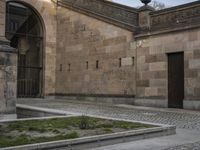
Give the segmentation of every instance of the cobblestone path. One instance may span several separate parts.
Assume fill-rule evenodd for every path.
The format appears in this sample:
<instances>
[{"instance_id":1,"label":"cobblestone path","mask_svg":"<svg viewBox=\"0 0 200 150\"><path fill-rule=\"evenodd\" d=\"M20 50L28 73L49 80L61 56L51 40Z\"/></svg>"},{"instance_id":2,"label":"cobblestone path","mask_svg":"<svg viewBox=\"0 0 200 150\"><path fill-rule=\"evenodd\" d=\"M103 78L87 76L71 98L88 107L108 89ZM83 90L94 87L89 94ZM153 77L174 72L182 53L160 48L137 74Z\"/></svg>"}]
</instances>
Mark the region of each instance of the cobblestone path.
<instances>
[{"instance_id":1,"label":"cobblestone path","mask_svg":"<svg viewBox=\"0 0 200 150\"><path fill-rule=\"evenodd\" d=\"M200 150L200 142L195 142L197 143L192 143L178 146L170 148L164 149L165 150Z\"/></svg>"},{"instance_id":2,"label":"cobblestone path","mask_svg":"<svg viewBox=\"0 0 200 150\"><path fill-rule=\"evenodd\" d=\"M191 129L200 130L200 112L193 112L181 110L171 111L164 111L145 109L141 108L137 109L131 108L112 106L96 104L81 103L77 102L61 101L59 100L55 102L55 100L53 101L42 100L37 103L36 101L21 101L18 103L26 104L34 106L63 110L74 113L79 113L95 115L102 116L117 118L123 119L127 119L141 121L156 123L174 125L178 128L187 129Z\"/></svg>"}]
</instances>

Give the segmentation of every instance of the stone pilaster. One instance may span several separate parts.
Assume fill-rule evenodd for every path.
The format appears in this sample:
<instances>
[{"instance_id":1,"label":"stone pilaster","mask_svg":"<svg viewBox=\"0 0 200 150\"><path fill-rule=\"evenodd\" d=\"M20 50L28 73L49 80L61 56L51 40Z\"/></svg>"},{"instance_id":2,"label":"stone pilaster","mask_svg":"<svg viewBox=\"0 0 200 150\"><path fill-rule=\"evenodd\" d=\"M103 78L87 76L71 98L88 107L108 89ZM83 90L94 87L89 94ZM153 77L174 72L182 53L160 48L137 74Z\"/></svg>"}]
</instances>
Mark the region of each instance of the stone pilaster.
<instances>
[{"instance_id":1,"label":"stone pilaster","mask_svg":"<svg viewBox=\"0 0 200 150\"><path fill-rule=\"evenodd\" d=\"M6 4L5 0L0 0L0 120L3 119L8 119L15 118L16 116L16 89L17 65L17 54L15 49L10 47L9 45L9 41L5 39L5 15L6 13L5 8Z\"/></svg>"},{"instance_id":2,"label":"stone pilaster","mask_svg":"<svg viewBox=\"0 0 200 150\"><path fill-rule=\"evenodd\" d=\"M5 0L0 0L0 36L3 37L5 36Z\"/></svg>"},{"instance_id":3,"label":"stone pilaster","mask_svg":"<svg viewBox=\"0 0 200 150\"><path fill-rule=\"evenodd\" d=\"M139 10L139 25L143 30L148 29L149 29L151 25L150 18L150 14L153 10L154 12L154 8L152 8L152 7L148 5L146 5L142 6Z\"/></svg>"}]
</instances>

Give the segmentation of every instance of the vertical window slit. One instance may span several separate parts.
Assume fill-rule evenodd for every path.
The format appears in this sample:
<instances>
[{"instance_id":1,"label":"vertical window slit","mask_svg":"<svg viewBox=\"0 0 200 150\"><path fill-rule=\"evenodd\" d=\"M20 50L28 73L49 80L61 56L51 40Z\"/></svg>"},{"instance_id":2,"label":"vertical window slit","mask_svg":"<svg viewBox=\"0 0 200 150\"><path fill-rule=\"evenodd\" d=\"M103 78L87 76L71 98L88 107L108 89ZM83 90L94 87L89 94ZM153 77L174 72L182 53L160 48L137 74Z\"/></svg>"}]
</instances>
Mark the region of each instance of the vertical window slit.
<instances>
[{"instance_id":1,"label":"vertical window slit","mask_svg":"<svg viewBox=\"0 0 200 150\"><path fill-rule=\"evenodd\" d=\"M97 59L96 64L96 69L100 68L99 67L99 61Z\"/></svg>"},{"instance_id":2,"label":"vertical window slit","mask_svg":"<svg viewBox=\"0 0 200 150\"><path fill-rule=\"evenodd\" d=\"M87 60L86 62L86 68L88 71L89 68L89 64Z\"/></svg>"},{"instance_id":3,"label":"vertical window slit","mask_svg":"<svg viewBox=\"0 0 200 150\"><path fill-rule=\"evenodd\" d=\"M119 66L121 69L122 63L122 58L119 58Z\"/></svg>"},{"instance_id":4,"label":"vertical window slit","mask_svg":"<svg viewBox=\"0 0 200 150\"><path fill-rule=\"evenodd\" d=\"M71 69L71 64L68 64L68 70L70 73Z\"/></svg>"},{"instance_id":5,"label":"vertical window slit","mask_svg":"<svg viewBox=\"0 0 200 150\"><path fill-rule=\"evenodd\" d=\"M136 65L135 64L135 59L136 58L132 57L132 66Z\"/></svg>"},{"instance_id":6,"label":"vertical window slit","mask_svg":"<svg viewBox=\"0 0 200 150\"><path fill-rule=\"evenodd\" d=\"M64 71L63 70L63 67L61 63L60 65L60 72Z\"/></svg>"}]
</instances>

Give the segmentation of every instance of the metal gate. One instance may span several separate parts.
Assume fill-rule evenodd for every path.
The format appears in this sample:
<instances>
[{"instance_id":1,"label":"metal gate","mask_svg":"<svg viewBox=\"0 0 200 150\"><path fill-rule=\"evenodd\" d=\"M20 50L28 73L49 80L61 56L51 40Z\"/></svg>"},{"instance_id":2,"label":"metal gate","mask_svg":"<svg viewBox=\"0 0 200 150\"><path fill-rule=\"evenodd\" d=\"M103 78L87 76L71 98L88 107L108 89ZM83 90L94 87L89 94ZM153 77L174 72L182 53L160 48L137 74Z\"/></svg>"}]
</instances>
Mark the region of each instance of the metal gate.
<instances>
[{"instance_id":1,"label":"metal gate","mask_svg":"<svg viewBox=\"0 0 200 150\"><path fill-rule=\"evenodd\" d=\"M11 42L11 46L18 49L18 57L17 88L17 96L20 98L25 98L29 97L31 98L38 97L42 97L43 79L43 30L41 21L37 15L32 9L25 5L19 2L8 2L7 5L6 28L6 36Z\"/></svg>"},{"instance_id":2,"label":"metal gate","mask_svg":"<svg viewBox=\"0 0 200 150\"><path fill-rule=\"evenodd\" d=\"M41 92L40 81L39 83L42 73L42 67L30 66L26 66L24 62L25 62L25 57L27 56L19 55L18 56L18 71L17 88L17 93L18 97L22 98L25 97L41 97Z\"/></svg>"}]
</instances>

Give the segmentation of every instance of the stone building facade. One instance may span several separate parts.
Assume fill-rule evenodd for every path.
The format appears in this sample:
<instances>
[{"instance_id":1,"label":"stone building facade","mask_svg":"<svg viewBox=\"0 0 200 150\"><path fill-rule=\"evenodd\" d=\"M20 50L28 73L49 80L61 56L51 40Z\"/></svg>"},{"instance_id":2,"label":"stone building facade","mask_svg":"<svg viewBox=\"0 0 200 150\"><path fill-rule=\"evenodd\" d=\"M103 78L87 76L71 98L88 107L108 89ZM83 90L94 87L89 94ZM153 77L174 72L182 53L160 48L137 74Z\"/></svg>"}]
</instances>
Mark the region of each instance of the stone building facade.
<instances>
[{"instance_id":1,"label":"stone building facade","mask_svg":"<svg viewBox=\"0 0 200 150\"><path fill-rule=\"evenodd\" d=\"M199 21L200 15L200 3L199 1L158 11L154 11L150 6L146 5L138 9L125 6L106 1L98 0L77 0L76 2L72 0L14 0L7 1L7 5L12 2L17 3L33 10L38 17L43 29L43 53L42 58L43 61L41 83L39 84L42 90L40 96L46 98L53 98L78 99L91 101L115 103L127 103L137 105L160 107L171 107L191 109L200 109L200 25ZM5 37L5 24L0 24L1 37ZM5 12L0 12L4 14L0 19L4 20ZM5 0L0 0L2 4L6 5ZM16 89L21 88L16 85ZM6 26L10 23L8 21Z\"/></svg>"}]
</instances>

